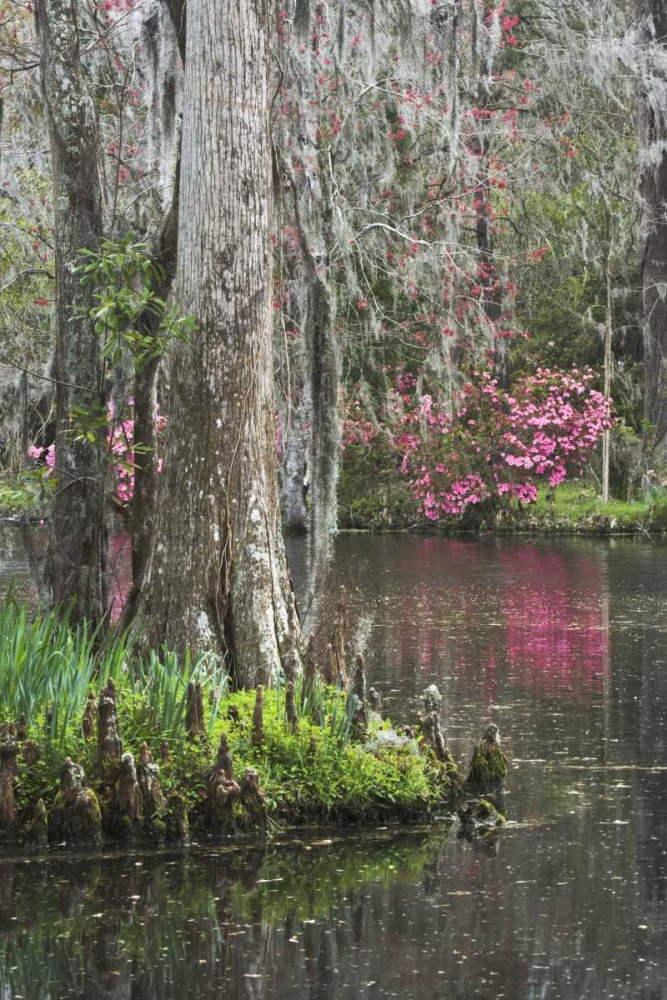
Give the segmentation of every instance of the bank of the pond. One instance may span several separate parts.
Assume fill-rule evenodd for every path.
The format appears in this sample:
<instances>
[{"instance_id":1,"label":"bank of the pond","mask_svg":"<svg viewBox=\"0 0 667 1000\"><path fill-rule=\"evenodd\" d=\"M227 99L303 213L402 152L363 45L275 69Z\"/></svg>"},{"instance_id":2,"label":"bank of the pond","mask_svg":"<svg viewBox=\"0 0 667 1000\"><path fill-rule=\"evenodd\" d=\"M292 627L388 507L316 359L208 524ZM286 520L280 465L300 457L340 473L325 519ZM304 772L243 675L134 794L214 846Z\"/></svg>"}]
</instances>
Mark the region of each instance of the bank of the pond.
<instances>
[{"instance_id":1,"label":"bank of the pond","mask_svg":"<svg viewBox=\"0 0 667 1000\"><path fill-rule=\"evenodd\" d=\"M486 732L474 755L473 775L464 783L448 750L440 724L440 697L435 687L427 689L418 725L398 730L382 717L376 694L367 690L363 660L358 658L348 683L342 634L338 636L336 678L321 676L311 655L305 676L268 690L230 692L224 669L205 659L193 664L168 654L139 657L125 638L110 639L97 649L94 636L50 615L34 618L10 597L0 612L0 843L38 850L50 844L95 845L105 840L187 845L192 837L263 833L279 827L425 822L458 810L463 826L490 828L503 821L483 795L499 791L506 768L492 731ZM478 768L480 752L486 761L486 770Z\"/></svg>"},{"instance_id":2,"label":"bank of the pond","mask_svg":"<svg viewBox=\"0 0 667 1000\"><path fill-rule=\"evenodd\" d=\"M344 471L339 483L338 498L338 519L341 530L355 531L437 533L446 535L478 534L490 531L506 534L606 536L641 535L654 537L667 535L667 492L657 488L644 500L614 500L604 504L597 489L581 482L564 483L551 492L541 489L536 502L527 506L516 503L508 510L486 512L480 507L472 507L466 514L444 518L436 523L418 515L408 483L401 478L372 477L362 480ZM21 480L0 482L0 523L38 525L48 521L51 501L51 488L35 480L33 473Z\"/></svg>"},{"instance_id":3,"label":"bank of the pond","mask_svg":"<svg viewBox=\"0 0 667 1000\"><path fill-rule=\"evenodd\" d=\"M484 533L490 531L506 535L575 535L595 537L634 535L657 537L667 535L667 494L660 490L646 500L612 500L604 504L596 489L579 483L566 483L549 493L542 490L536 503L528 505L515 504L512 508L485 514L482 508L471 508L467 514L443 519L436 523L423 518L415 518L414 506L402 483L392 489L374 490L362 495L352 495L343 482L339 507L339 518L342 529L355 531L428 532L448 535Z\"/></svg>"}]
</instances>

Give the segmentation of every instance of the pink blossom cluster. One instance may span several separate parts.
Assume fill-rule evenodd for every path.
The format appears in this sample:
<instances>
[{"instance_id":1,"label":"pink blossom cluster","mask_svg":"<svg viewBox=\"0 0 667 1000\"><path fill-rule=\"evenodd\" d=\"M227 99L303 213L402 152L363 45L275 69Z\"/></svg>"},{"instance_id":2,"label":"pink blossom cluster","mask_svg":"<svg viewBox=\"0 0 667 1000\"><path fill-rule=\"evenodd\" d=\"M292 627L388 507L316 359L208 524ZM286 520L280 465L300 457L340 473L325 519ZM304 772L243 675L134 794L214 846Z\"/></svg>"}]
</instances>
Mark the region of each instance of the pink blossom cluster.
<instances>
[{"instance_id":1,"label":"pink blossom cluster","mask_svg":"<svg viewBox=\"0 0 667 1000\"><path fill-rule=\"evenodd\" d=\"M366 413L360 400L354 400L347 406L343 425L342 444L344 448L353 445L369 446L376 435L377 429L375 423L371 420L366 418Z\"/></svg>"},{"instance_id":2,"label":"pink blossom cluster","mask_svg":"<svg viewBox=\"0 0 667 1000\"><path fill-rule=\"evenodd\" d=\"M476 374L475 381L464 385L458 411L451 419L437 412L431 397L420 396L412 411L413 424L428 417L426 434L421 437L419 448L412 447L404 453L401 469L411 476L413 492L428 519L437 520L444 515L457 515L486 500L507 502L513 500L528 503L536 501L539 481L547 481L553 487L586 464L590 452L613 422L610 413L610 401L591 386L595 374L589 369L564 372L539 368L535 374L521 378L509 393L488 373Z\"/></svg>"},{"instance_id":3,"label":"pink blossom cluster","mask_svg":"<svg viewBox=\"0 0 667 1000\"><path fill-rule=\"evenodd\" d=\"M117 421L113 419L113 412L110 406L110 417L113 421L107 436L107 443L112 457L117 496L124 503L128 503L134 495L135 459L133 447L134 423L132 418Z\"/></svg>"},{"instance_id":4,"label":"pink blossom cluster","mask_svg":"<svg viewBox=\"0 0 667 1000\"><path fill-rule=\"evenodd\" d=\"M508 428L503 435L504 449L500 455L508 465L534 472L538 477L547 476L552 487L565 480L569 460L586 463L586 453L593 447L610 424L609 406L601 393L590 387L594 375L592 371L574 369L569 373L552 372L548 369L538 369L535 375L522 380L520 398L505 397L509 405ZM486 375L486 384L483 390L493 398L497 393L497 382Z\"/></svg>"},{"instance_id":5,"label":"pink blossom cluster","mask_svg":"<svg viewBox=\"0 0 667 1000\"><path fill-rule=\"evenodd\" d=\"M420 391L423 377L405 374L401 369L385 369L392 387L385 394L381 420L376 412L373 421L359 398L347 405L343 446L376 447L380 439L396 457L396 472L409 478L414 497L428 520L438 521L442 516L460 515L481 503L505 507L513 501L527 504L536 501L540 482L555 487L570 474L580 471L605 430L611 427L610 401L592 387L595 375L590 369L563 371L539 369L532 375L522 376L508 392L489 372L476 373L458 394L456 412L449 416L433 393Z\"/></svg>"},{"instance_id":6,"label":"pink blossom cluster","mask_svg":"<svg viewBox=\"0 0 667 1000\"><path fill-rule=\"evenodd\" d=\"M134 437L134 421L131 415L120 420L116 419L113 405L110 403L108 407L109 428L106 439L113 470L117 497L124 503L130 503L134 494L135 470L135 457L133 445ZM55 462L55 446L53 442L46 447L30 446L27 454L35 460L44 462L44 476L51 475ZM166 426L166 417L157 411L155 415L157 434L162 434ZM162 464L160 460L157 467L161 470ZM133 404L133 400L128 400L130 408Z\"/></svg>"},{"instance_id":7,"label":"pink blossom cluster","mask_svg":"<svg viewBox=\"0 0 667 1000\"><path fill-rule=\"evenodd\" d=\"M43 460L47 466L46 473L48 475L54 467L55 457L55 446L52 442L47 448L31 445L28 449L28 456L38 461Z\"/></svg>"}]
</instances>

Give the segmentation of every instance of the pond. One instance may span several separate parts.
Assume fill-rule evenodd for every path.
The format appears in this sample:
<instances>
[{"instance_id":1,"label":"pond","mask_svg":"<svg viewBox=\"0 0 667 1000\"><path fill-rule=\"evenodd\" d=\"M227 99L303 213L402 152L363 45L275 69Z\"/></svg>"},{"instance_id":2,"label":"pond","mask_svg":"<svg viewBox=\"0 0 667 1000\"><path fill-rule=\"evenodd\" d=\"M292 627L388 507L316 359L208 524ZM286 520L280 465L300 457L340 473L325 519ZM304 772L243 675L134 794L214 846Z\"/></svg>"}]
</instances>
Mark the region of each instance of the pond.
<instances>
[{"instance_id":1,"label":"pond","mask_svg":"<svg viewBox=\"0 0 667 1000\"><path fill-rule=\"evenodd\" d=\"M439 830L334 832L279 838L264 846L193 847L189 852L73 854L0 861L0 996L3 1000L113 997L141 1000L214 997L331 1000L347 998L568 998L667 998L667 546L646 541L520 540L344 535L337 542L335 567L326 585L333 594L342 582L348 589L355 642L365 648L370 681L382 691L384 708L396 719L413 719L423 687L436 682L442 693L446 733L455 758L464 764L482 723L491 717L499 726L510 763L507 829L489 839L471 842ZM16 534L0 534L0 579L26 572ZM300 540L290 542L296 592L305 587L305 547Z\"/></svg>"}]
</instances>

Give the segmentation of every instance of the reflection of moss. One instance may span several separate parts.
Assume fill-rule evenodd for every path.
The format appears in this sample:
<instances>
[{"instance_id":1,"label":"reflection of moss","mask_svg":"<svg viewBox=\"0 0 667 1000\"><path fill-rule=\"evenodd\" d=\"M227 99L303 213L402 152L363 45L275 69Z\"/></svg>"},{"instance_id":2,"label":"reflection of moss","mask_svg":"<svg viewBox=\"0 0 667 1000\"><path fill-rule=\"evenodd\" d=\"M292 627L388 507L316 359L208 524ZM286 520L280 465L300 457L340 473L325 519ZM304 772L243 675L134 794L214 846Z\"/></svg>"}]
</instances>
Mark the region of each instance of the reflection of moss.
<instances>
[{"instance_id":1,"label":"reflection of moss","mask_svg":"<svg viewBox=\"0 0 667 1000\"><path fill-rule=\"evenodd\" d=\"M266 918L277 922L291 916L296 920L311 919L330 912L344 902L351 889L358 889L371 884L379 884L385 888L396 883L414 884L438 860L448 836L451 823L444 832L434 835L408 835L383 841L373 837L362 843L350 843L344 838L332 846L328 840L304 842L299 854L299 863L295 866L293 853L286 844L269 852L262 866L261 879L251 888L238 884L231 895L241 919L249 918L259 907ZM276 892L276 885L285 884L285 893Z\"/></svg>"}]
</instances>

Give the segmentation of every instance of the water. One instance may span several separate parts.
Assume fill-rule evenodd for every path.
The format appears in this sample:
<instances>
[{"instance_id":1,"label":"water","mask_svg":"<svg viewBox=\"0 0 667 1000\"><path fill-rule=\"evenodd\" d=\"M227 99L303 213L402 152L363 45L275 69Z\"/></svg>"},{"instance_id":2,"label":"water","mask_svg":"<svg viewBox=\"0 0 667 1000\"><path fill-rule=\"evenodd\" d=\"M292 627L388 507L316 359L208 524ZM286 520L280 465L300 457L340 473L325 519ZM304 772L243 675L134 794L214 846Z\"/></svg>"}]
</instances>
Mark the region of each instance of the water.
<instances>
[{"instance_id":1,"label":"water","mask_svg":"<svg viewBox=\"0 0 667 1000\"><path fill-rule=\"evenodd\" d=\"M366 645L369 674L393 716L410 719L424 686L435 681L443 692L447 733L455 756L465 762L482 721L495 719L510 761L508 808L513 825L488 841L469 842L436 830L312 834L300 841L288 838L260 847L193 848L188 854L108 854L86 858L68 856L0 861L0 994L1 1000L115 997L142 1000L213 997L332 1000L350 997L563 999L667 998L667 547L645 542L455 540L434 538L343 536L338 543L332 591L342 582L349 589L353 626ZM20 554L5 541L0 576L23 570ZM297 541L292 551L296 591L304 586L303 548Z\"/></svg>"}]
</instances>

